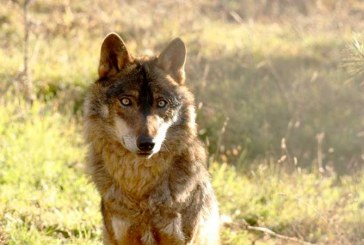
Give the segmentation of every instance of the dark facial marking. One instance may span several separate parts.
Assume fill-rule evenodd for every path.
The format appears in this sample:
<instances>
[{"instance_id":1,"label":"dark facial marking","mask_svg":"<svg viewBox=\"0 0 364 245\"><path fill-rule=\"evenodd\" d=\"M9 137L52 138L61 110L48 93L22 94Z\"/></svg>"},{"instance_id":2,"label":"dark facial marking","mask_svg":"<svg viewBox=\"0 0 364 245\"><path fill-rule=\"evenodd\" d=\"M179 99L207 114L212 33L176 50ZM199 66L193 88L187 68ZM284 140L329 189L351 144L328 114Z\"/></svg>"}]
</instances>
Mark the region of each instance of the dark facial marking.
<instances>
[{"instance_id":1,"label":"dark facial marking","mask_svg":"<svg viewBox=\"0 0 364 245\"><path fill-rule=\"evenodd\" d=\"M123 87L118 84L114 84L113 86L112 84L106 92L106 97L109 99L117 96L124 93Z\"/></svg>"},{"instance_id":2,"label":"dark facial marking","mask_svg":"<svg viewBox=\"0 0 364 245\"><path fill-rule=\"evenodd\" d=\"M147 73L144 66L142 64L140 67L140 70L142 77L140 89L139 98L139 103L141 112L145 115L145 116L149 114L153 105L153 95L152 91L150 87L149 80L147 76Z\"/></svg>"},{"instance_id":3,"label":"dark facial marking","mask_svg":"<svg viewBox=\"0 0 364 245\"><path fill-rule=\"evenodd\" d=\"M108 100L112 101L112 99L116 98L120 99L123 95L127 95L129 94L125 94L129 91L137 91L139 90L140 76L139 72L135 71L134 71L129 74L120 77L113 80L112 81L108 88L106 92L106 96Z\"/></svg>"},{"instance_id":4,"label":"dark facial marking","mask_svg":"<svg viewBox=\"0 0 364 245\"><path fill-rule=\"evenodd\" d=\"M109 103L113 103L116 99L120 100L124 97L133 96L136 100L135 106L138 106L138 109L145 117L151 113L153 106L157 107L156 103L163 98L167 103L167 107L158 109L163 111L161 115L163 118L167 118L171 116L172 111L178 110L181 105L182 97L178 92L173 89L166 89L164 83L155 82L148 73L148 68L145 67L145 64L137 64L137 66L129 73L112 80L106 92L106 96ZM155 94L156 98L153 98Z\"/></svg>"}]
</instances>

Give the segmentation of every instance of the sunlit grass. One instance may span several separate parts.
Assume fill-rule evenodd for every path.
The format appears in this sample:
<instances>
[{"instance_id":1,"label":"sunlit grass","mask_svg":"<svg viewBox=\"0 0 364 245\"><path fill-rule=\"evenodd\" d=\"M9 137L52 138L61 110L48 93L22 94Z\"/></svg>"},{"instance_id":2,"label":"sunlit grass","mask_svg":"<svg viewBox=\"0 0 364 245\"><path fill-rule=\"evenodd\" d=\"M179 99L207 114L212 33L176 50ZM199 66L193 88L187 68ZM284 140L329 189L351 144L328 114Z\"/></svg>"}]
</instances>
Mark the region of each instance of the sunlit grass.
<instances>
[{"instance_id":1,"label":"sunlit grass","mask_svg":"<svg viewBox=\"0 0 364 245\"><path fill-rule=\"evenodd\" d=\"M321 177L314 174L307 173L296 170L290 174L284 172L279 174L271 169L261 165L256 171L244 175L235 169L224 164L217 164L212 166L213 183L219 199L221 213L230 216L234 222L238 224L245 220L252 225L267 227L279 233L294 237L299 237L311 242L327 244L359 244L363 242L364 233L357 230L363 225L364 211L360 206L364 203L364 199L360 188L364 188L364 181L359 177L346 177L342 182L337 180L336 176L326 177ZM259 244L287 244L287 241L279 241L265 237L261 234L254 234L234 228L224 228L223 233L224 241L228 244L244 244L248 241L257 240Z\"/></svg>"},{"instance_id":2,"label":"sunlit grass","mask_svg":"<svg viewBox=\"0 0 364 245\"><path fill-rule=\"evenodd\" d=\"M41 240L43 245L48 242L56 244L65 239L90 239L99 236L100 215L98 211L98 197L94 189L89 183L83 172L84 152L81 136L81 125L75 123L69 115L61 115L49 105L40 104L36 101L33 106L29 106L13 97L13 102L3 102L0 111L1 118L0 139L0 164L1 168L0 181L0 214L3 225L3 230L7 234L10 244L38 244Z\"/></svg>"},{"instance_id":3,"label":"sunlit grass","mask_svg":"<svg viewBox=\"0 0 364 245\"><path fill-rule=\"evenodd\" d=\"M81 123L67 114L60 114L51 105L36 101L31 107L16 97L7 96L1 101L0 116L0 165L1 169L0 180L0 210L1 228L5 232L9 244L94 244L100 243L101 225L99 210L99 198L94 187L88 181L83 170L85 147L82 141ZM234 223L239 224L244 220L253 225L265 226L279 233L299 237L312 242L331 243L338 241L345 244L360 242L364 235L360 229L363 225L364 215L362 207L364 203L364 196L360 190L364 188L364 180L354 177L343 177L340 181L334 173L331 177L325 177L303 171L296 170L291 174L261 165L247 174L226 164L215 164L210 167L213 184L219 200L221 214L231 218ZM247 232L237 225L222 229L223 244L245 244L256 239L257 244L277 244L277 240L265 238L262 234Z\"/></svg>"},{"instance_id":4,"label":"sunlit grass","mask_svg":"<svg viewBox=\"0 0 364 245\"><path fill-rule=\"evenodd\" d=\"M342 52L352 40L352 28L334 27L331 15L315 16L312 20L308 18L264 21L245 19L239 22L226 18L216 18L215 14L222 14L214 3L202 2L195 7L189 2L178 4L167 1L165 5L151 7L151 11L139 11L137 19L134 15L136 10L148 8L149 4L141 0L130 3L111 2L105 5L98 1L90 5L83 2L57 3L48 0L30 5L31 20L35 23L30 32L29 67L36 94L45 101L53 100L60 108L80 113L85 89L96 78L100 47L103 38L109 31L116 31L123 37L132 54L141 55L160 52L172 38L179 36L185 41L188 49L187 70L187 82L196 94L197 102L203 103L198 117L202 138L209 142L209 152L218 152L217 145L220 130L225 121L229 119L221 145L224 152L240 146L247 158L263 157L267 152L278 159L280 153L279 142L285 136L294 154L299 160L299 165L309 167L314 163L316 154L315 139L317 134L325 133L323 149L327 161L339 171L347 170L347 161L362 164L361 132L363 127L361 106L363 99L361 90L353 80L350 69L342 65L347 56ZM23 61L23 34L20 5L8 2L9 8L0 11L0 21L2 33L0 57L5 61L0 68L0 78L5 82L0 84L0 91L12 83L15 76L21 70ZM232 1L225 6L239 12L240 3ZM225 154L234 163L238 160L230 154ZM210 12L203 12L204 6L211 6ZM269 6L267 3L260 2L253 6ZM306 5L311 6L312 1Z\"/></svg>"}]
</instances>

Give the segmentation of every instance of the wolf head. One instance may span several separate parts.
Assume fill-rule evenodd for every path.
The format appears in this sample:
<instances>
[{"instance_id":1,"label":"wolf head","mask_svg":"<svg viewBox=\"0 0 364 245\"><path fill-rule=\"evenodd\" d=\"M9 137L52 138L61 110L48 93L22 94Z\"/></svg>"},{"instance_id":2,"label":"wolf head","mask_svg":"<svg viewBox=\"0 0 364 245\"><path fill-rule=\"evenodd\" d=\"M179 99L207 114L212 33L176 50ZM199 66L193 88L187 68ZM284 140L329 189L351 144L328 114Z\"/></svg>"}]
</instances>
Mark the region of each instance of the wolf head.
<instances>
[{"instance_id":1,"label":"wolf head","mask_svg":"<svg viewBox=\"0 0 364 245\"><path fill-rule=\"evenodd\" d=\"M127 151L140 157L149 158L161 151L169 151L174 150L176 144L188 144L188 137L195 135L195 117L193 97L184 84L185 76L186 47L180 38L175 39L156 57L133 58L122 39L116 33L111 33L104 39L101 49L100 62L98 72L99 78L91 87L91 91L86 103L87 130L86 134L90 142L101 141L106 143L111 140L119 143Z\"/></svg>"}]
</instances>

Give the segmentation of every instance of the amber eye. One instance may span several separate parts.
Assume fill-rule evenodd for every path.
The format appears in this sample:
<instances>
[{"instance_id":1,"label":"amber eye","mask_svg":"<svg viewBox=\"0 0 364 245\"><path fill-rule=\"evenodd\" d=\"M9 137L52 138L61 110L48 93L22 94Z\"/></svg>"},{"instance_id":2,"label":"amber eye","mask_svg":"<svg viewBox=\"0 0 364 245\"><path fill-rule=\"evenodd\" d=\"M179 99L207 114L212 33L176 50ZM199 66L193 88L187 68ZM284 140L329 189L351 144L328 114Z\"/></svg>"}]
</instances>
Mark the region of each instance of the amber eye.
<instances>
[{"instance_id":1,"label":"amber eye","mask_svg":"<svg viewBox=\"0 0 364 245\"><path fill-rule=\"evenodd\" d=\"M130 106L131 104L131 100L127 98L122 98L120 101L123 106Z\"/></svg>"},{"instance_id":2,"label":"amber eye","mask_svg":"<svg viewBox=\"0 0 364 245\"><path fill-rule=\"evenodd\" d=\"M158 107L160 108L164 108L167 104L168 103L164 100L159 100L157 104Z\"/></svg>"}]
</instances>

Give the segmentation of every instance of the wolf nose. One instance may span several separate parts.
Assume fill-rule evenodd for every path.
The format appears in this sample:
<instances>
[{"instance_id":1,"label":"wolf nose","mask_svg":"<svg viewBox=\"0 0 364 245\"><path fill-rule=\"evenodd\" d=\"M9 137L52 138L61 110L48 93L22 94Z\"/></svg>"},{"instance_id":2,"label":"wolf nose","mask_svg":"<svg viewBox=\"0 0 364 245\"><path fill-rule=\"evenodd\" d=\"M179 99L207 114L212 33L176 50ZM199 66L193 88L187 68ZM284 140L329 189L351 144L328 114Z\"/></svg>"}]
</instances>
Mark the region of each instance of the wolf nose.
<instances>
[{"instance_id":1,"label":"wolf nose","mask_svg":"<svg viewBox=\"0 0 364 245\"><path fill-rule=\"evenodd\" d=\"M153 138L146 136L139 136L137 140L137 144L138 148L142 151L151 151L153 148L155 144L153 141Z\"/></svg>"}]
</instances>

